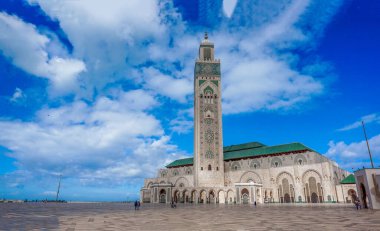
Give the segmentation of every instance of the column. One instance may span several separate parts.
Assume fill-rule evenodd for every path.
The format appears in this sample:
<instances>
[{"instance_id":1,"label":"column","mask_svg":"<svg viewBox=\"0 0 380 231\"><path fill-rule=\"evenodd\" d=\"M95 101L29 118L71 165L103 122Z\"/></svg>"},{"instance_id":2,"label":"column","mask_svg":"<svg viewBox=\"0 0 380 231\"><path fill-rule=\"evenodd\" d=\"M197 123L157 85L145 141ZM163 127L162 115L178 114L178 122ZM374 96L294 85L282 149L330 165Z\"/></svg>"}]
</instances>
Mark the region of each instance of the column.
<instances>
[{"instance_id":1,"label":"column","mask_svg":"<svg viewBox=\"0 0 380 231\"><path fill-rule=\"evenodd\" d=\"M171 203L171 189L169 186L167 189L167 199L166 203Z\"/></svg>"},{"instance_id":2,"label":"column","mask_svg":"<svg viewBox=\"0 0 380 231\"><path fill-rule=\"evenodd\" d=\"M236 203L239 204L240 204L240 189L238 186L236 189Z\"/></svg>"},{"instance_id":3,"label":"column","mask_svg":"<svg viewBox=\"0 0 380 231\"><path fill-rule=\"evenodd\" d=\"M255 190L254 186L251 186L250 189L250 203L253 204L255 200L254 196L254 192Z\"/></svg>"}]
</instances>

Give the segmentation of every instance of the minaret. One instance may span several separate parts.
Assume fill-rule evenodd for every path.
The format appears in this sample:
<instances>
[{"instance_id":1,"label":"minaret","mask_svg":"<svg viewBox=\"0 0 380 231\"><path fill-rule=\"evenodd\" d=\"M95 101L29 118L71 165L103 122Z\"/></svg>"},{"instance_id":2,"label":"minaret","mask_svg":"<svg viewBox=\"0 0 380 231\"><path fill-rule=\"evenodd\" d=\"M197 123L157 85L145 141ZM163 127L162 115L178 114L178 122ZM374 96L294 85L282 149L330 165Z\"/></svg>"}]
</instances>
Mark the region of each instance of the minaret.
<instances>
[{"instance_id":1,"label":"minaret","mask_svg":"<svg viewBox=\"0 0 380 231\"><path fill-rule=\"evenodd\" d=\"M195 172L194 177L194 182L196 187L220 187L224 186L224 169L223 150L222 127L221 89L221 77L220 60L214 60L214 44L208 40L208 36L206 32L204 38L199 47L199 56L195 63L194 80L194 168Z\"/></svg>"}]
</instances>

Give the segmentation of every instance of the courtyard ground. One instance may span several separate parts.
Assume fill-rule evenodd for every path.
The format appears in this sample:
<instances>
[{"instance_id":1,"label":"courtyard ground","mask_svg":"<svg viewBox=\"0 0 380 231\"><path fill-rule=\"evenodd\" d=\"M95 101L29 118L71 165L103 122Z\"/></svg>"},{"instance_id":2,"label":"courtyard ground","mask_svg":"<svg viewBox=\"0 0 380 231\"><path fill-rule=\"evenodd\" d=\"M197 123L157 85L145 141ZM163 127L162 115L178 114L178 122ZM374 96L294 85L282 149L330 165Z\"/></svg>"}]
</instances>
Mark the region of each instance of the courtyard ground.
<instances>
[{"instance_id":1,"label":"courtyard ground","mask_svg":"<svg viewBox=\"0 0 380 231\"><path fill-rule=\"evenodd\" d=\"M14 204L0 204L0 230L63 230L67 231L88 230L217 230L380 230L380 211L362 209L358 211L351 205L326 204L316 205L284 205L278 204L251 206L253 205L193 205L178 204L174 210L168 205L143 204L139 211L135 211L132 204L120 203L66 203L62 204L48 203L16 203Z\"/></svg>"}]
</instances>

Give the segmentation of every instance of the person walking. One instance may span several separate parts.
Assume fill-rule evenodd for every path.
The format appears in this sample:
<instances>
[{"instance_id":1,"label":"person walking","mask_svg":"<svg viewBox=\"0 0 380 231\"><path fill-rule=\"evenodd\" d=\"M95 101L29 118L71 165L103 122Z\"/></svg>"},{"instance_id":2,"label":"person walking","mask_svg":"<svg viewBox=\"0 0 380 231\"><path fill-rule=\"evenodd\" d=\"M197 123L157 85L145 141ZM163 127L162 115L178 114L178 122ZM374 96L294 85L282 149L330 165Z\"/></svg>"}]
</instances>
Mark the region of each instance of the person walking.
<instances>
[{"instance_id":1,"label":"person walking","mask_svg":"<svg viewBox=\"0 0 380 231\"><path fill-rule=\"evenodd\" d=\"M134 202L135 210L137 210L138 203L137 200Z\"/></svg>"},{"instance_id":2,"label":"person walking","mask_svg":"<svg viewBox=\"0 0 380 231\"><path fill-rule=\"evenodd\" d=\"M255 200L254 203L255 208L257 204Z\"/></svg>"}]
</instances>

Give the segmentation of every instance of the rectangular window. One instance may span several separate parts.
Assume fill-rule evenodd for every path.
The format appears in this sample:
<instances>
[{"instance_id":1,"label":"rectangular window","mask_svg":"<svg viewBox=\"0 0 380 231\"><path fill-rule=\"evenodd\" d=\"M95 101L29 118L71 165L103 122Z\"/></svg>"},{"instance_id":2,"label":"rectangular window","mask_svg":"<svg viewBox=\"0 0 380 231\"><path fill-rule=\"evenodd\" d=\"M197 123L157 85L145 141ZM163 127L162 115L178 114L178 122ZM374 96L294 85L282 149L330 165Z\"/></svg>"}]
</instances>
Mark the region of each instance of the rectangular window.
<instances>
[{"instance_id":1,"label":"rectangular window","mask_svg":"<svg viewBox=\"0 0 380 231\"><path fill-rule=\"evenodd\" d=\"M211 60L211 49L209 48L204 48L204 60Z\"/></svg>"}]
</instances>

